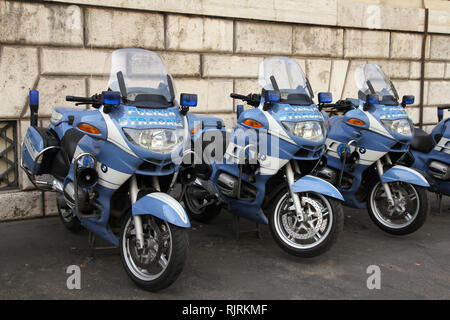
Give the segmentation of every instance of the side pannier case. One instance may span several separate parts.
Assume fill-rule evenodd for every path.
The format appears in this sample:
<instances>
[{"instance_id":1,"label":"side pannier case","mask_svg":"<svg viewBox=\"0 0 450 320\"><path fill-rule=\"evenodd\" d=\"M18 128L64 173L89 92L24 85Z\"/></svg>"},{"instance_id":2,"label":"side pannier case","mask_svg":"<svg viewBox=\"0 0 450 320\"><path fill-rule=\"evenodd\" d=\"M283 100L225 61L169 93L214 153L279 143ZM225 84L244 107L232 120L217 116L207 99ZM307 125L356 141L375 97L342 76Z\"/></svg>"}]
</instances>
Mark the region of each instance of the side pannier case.
<instances>
[{"instance_id":1,"label":"side pannier case","mask_svg":"<svg viewBox=\"0 0 450 320\"><path fill-rule=\"evenodd\" d=\"M53 158L58 150L57 148L51 148L45 151L44 150L50 147L59 146L59 140L54 132L50 129L30 126L27 131L22 146L22 152L23 166L35 175L38 175L50 173Z\"/></svg>"}]
</instances>

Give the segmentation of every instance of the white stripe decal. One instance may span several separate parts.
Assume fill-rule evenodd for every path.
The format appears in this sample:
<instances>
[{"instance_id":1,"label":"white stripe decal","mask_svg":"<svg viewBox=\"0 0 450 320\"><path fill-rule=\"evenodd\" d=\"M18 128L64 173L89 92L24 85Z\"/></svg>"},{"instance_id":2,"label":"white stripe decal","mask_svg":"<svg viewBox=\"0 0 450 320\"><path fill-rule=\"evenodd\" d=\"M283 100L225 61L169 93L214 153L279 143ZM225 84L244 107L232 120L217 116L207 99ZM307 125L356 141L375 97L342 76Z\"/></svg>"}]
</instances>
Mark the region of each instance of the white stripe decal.
<instances>
[{"instance_id":1,"label":"white stripe decal","mask_svg":"<svg viewBox=\"0 0 450 320\"><path fill-rule=\"evenodd\" d=\"M295 145L296 144L287 134L282 126L266 111L260 110L264 114L268 121L269 126L268 131L268 133L279 138L289 142Z\"/></svg>"},{"instance_id":2,"label":"white stripe decal","mask_svg":"<svg viewBox=\"0 0 450 320\"><path fill-rule=\"evenodd\" d=\"M408 171L414 174L424 182L428 184L428 181L418 172L410 168L403 166L399 165L396 165L392 168L395 168Z\"/></svg>"},{"instance_id":3,"label":"white stripe decal","mask_svg":"<svg viewBox=\"0 0 450 320\"><path fill-rule=\"evenodd\" d=\"M368 112L364 111L365 115L369 118L369 130L373 131L380 134L390 138L393 138L386 129L383 125L381 125L379 121L372 115Z\"/></svg>"},{"instance_id":4,"label":"white stripe decal","mask_svg":"<svg viewBox=\"0 0 450 320\"><path fill-rule=\"evenodd\" d=\"M366 165L370 165L372 164L386 154L386 152L373 150L369 149L366 149L366 152L362 155L359 151L360 161L359 159L360 164ZM330 156L340 159L340 155L337 153L337 149L339 145L344 143L329 138L328 137L326 141L327 149L327 154Z\"/></svg>"},{"instance_id":5,"label":"white stripe decal","mask_svg":"<svg viewBox=\"0 0 450 320\"><path fill-rule=\"evenodd\" d=\"M111 118L109 114L105 114L104 112L100 112L102 115L104 119L107 126L108 133L107 140L114 144L121 149L126 152L136 157L137 157L135 153L128 147L127 143L124 139L116 126Z\"/></svg>"},{"instance_id":6,"label":"white stripe decal","mask_svg":"<svg viewBox=\"0 0 450 320\"><path fill-rule=\"evenodd\" d=\"M170 196L164 193L159 192L155 192L153 193L147 195L147 196L161 201L165 203L175 210L184 223L188 223L188 219L186 214L183 208L180 203Z\"/></svg>"},{"instance_id":7,"label":"white stripe decal","mask_svg":"<svg viewBox=\"0 0 450 320\"><path fill-rule=\"evenodd\" d=\"M99 178L100 179L107 183L120 186L127 180L128 180L131 175L132 174L124 173L123 172L110 168L112 167L107 167L107 169L106 173L101 170L102 163L98 162L97 161L97 166L96 171L98 172Z\"/></svg>"},{"instance_id":8,"label":"white stripe decal","mask_svg":"<svg viewBox=\"0 0 450 320\"><path fill-rule=\"evenodd\" d=\"M434 149L435 150L439 152L443 152L449 154L450 154L450 147L446 144L450 142L450 139L449 139L442 137L441 139Z\"/></svg>"}]
</instances>

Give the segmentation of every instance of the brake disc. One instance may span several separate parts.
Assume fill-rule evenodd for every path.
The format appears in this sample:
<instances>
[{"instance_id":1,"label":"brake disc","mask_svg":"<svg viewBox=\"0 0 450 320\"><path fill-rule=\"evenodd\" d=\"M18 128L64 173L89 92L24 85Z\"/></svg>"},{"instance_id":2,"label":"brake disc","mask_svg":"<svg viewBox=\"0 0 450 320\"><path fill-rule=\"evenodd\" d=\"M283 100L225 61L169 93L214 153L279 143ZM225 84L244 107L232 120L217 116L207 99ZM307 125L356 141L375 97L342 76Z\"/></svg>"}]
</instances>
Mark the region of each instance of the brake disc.
<instances>
[{"instance_id":1,"label":"brake disc","mask_svg":"<svg viewBox=\"0 0 450 320\"><path fill-rule=\"evenodd\" d=\"M141 249L137 247L136 240L135 236L131 241L135 250L130 250L132 257L135 262L137 266L143 269L149 269L149 268L157 265L160 259L163 249L163 243L164 239L163 234L157 223L152 220L153 219L148 219L147 224L147 234L144 234L144 247ZM152 230L153 234L150 234Z\"/></svg>"},{"instance_id":2,"label":"brake disc","mask_svg":"<svg viewBox=\"0 0 450 320\"><path fill-rule=\"evenodd\" d=\"M302 197L301 202L305 204L309 204L313 208L314 212L307 213L308 217L307 216L308 221L316 217L317 219L314 226L304 224L308 222L301 222L301 226L295 229L295 220L292 216L288 217L288 215L283 215L282 220L283 225L288 234L295 239L303 240L308 239L314 236L317 232L323 228L322 224L323 222L322 206L316 201L310 198ZM302 229L306 230L306 233L298 233Z\"/></svg>"}]
</instances>

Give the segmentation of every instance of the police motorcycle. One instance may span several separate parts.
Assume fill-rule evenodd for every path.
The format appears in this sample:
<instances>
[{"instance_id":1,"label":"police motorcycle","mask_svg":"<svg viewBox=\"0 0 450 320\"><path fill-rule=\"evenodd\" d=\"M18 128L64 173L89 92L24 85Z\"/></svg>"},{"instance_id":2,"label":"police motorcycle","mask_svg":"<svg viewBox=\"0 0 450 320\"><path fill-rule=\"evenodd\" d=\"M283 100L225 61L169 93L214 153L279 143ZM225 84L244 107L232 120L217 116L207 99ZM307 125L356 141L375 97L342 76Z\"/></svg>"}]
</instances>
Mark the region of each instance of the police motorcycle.
<instances>
[{"instance_id":1,"label":"police motorcycle","mask_svg":"<svg viewBox=\"0 0 450 320\"><path fill-rule=\"evenodd\" d=\"M186 114L189 108L196 105L196 95L182 94L178 103L171 78L158 55L150 51L139 49L120 49L113 52L110 61L111 66L108 90L89 98L68 96L65 100L89 105L94 109L82 110L73 108L55 107L48 128L38 127L38 91L30 91L31 124L22 143L22 168L38 189L57 191L57 206L62 223L71 231L78 231L82 226L114 246L120 247L121 261L129 277L140 287L146 290L155 291L165 288L174 282L182 270L188 251L188 239L186 228L190 228L190 222L183 207L165 192L175 183L179 164L175 160L184 154L189 137Z\"/></svg>"},{"instance_id":2,"label":"police motorcycle","mask_svg":"<svg viewBox=\"0 0 450 320\"><path fill-rule=\"evenodd\" d=\"M323 154L326 135L324 118L313 101L313 93L308 81L300 67L294 59L283 57L271 57L263 60L260 65L259 74L259 82L262 87L262 94L250 94L246 96L232 93L230 97L247 102L252 108L245 110L241 104L237 109L237 125L227 134L223 121L218 118L195 114L188 115L193 148L198 160L192 165L179 170L183 187L182 198L188 213L192 219L203 221L211 220L224 207L239 217L243 217L260 224L269 224L272 237L281 248L290 254L302 257L312 257L323 253L329 249L336 240L343 227L343 212L340 202L343 198L336 188L329 183L309 174L318 163ZM329 93L322 96L327 101L332 101Z\"/></svg>"},{"instance_id":3,"label":"police motorcycle","mask_svg":"<svg viewBox=\"0 0 450 320\"><path fill-rule=\"evenodd\" d=\"M401 104L395 87L377 64L364 64L357 68L354 76L358 92L358 99L346 99L333 104L323 104L319 107L330 116L327 141L326 164L316 171L316 175L335 185L345 198L344 205L356 208L368 208L370 217L379 228L391 234L398 235L410 234L418 229L424 224L429 210L426 189L429 185L425 177L417 171L398 164L399 159L407 152L413 138L414 126L404 109L406 105L414 103L414 96L403 96Z\"/></svg>"},{"instance_id":4,"label":"police motorcycle","mask_svg":"<svg viewBox=\"0 0 450 320\"><path fill-rule=\"evenodd\" d=\"M430 134L416 127L413 140L412 140L409 152L401 159L406 165L420 171L427 179L431 185L430 190L434 192L438 195L439 203L439 212L442 208L441 204L443 195L450 196L450 117L444 118L444 110L450 110L450 106L445 106L437 108L439 122L435 127Z\"/></svg>"}]
</instances>

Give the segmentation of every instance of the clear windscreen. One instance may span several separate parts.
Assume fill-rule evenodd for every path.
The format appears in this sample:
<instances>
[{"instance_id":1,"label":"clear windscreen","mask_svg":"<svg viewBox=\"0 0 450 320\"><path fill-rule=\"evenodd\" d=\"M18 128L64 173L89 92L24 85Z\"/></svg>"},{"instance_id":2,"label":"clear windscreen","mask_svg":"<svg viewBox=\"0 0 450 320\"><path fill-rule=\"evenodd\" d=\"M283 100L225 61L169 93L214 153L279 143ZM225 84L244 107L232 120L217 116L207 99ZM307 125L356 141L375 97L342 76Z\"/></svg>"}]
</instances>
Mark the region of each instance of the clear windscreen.
<instances>
[{"instance_id":1,"label":"clear windscreen","mask_svg":"<svg viewBox=\"0 0 450 320\"><path fill-rule=\"evenodd\" d=\"M147 50L139 49L119 49L112 52L110 77L108 84L109 90L121 92L123 99L125 90L126 96L125 102L138 106L159 107L167 107L173 104L174 96L174 92L173 85L165 68L159 56L155 53Z\"/></svg>"},{"instance_id":2,"label":"clear windscreen","mask_svg":"<svg viewBox=\"0 0 450 320\"><path fill-rule=\"evenodd\" d=\"M285 57L273 57L269 58L266 58L260 63L258 80L260 85L266 90L272 90L279 89L282 101L293 104L308 105L312 103L312 98L313 94L308 81L300 66L294 59Z\"/></svg>"},{"instance_id":3,"label":"clear windscreen","mask_svg":"<svg viewBox=\"0 0 450 320\"><path fill-rule=\"evenodd\" d=\"M359 90L358 96L360 100L365 100L367 95L372 94L378 94L380 98L381 104L390 105L394 105L398 104L398 95L394 86L391 81L383 71L379 65L375 64L364 64L355 69L355 81L356 85Z\"/></svg>"}]
</instances>

